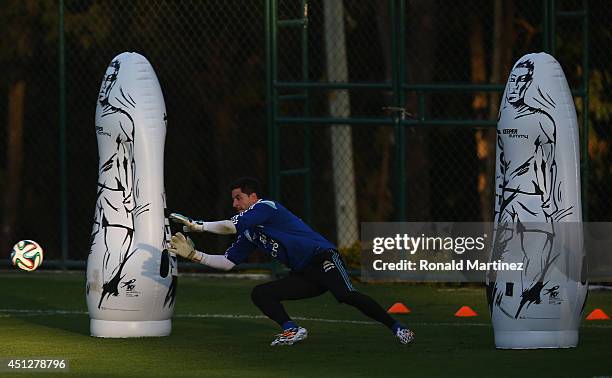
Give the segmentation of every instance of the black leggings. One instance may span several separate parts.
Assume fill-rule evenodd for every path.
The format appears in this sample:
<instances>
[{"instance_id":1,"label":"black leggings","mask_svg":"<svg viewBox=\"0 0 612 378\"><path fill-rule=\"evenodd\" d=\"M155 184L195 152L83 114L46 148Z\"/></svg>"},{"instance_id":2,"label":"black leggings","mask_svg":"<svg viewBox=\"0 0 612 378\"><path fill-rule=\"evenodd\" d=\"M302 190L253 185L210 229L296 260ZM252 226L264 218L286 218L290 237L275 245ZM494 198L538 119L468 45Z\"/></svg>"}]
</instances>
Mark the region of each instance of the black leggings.
<instances>
[{"instance_id":1,"label":"black leggings","mask_svg":"<svg viewBox=\"0 0 612 378\"><path fill-rule=\"evenodd\" d=\"M357 308L367 316L391 328L396 322L379 304L370 297L355 290L351 283L341 258L336 250L328 250L323 253L316 255L303 271L290 273L288 277L258 285L253 290L251 296L254 303L266 316L273 320L281 326L286 322L291 320L280 302L284 300L294 300L315 297L321 295L329 290L340 303L345 303Z\"/></svg>"}]
</instances>

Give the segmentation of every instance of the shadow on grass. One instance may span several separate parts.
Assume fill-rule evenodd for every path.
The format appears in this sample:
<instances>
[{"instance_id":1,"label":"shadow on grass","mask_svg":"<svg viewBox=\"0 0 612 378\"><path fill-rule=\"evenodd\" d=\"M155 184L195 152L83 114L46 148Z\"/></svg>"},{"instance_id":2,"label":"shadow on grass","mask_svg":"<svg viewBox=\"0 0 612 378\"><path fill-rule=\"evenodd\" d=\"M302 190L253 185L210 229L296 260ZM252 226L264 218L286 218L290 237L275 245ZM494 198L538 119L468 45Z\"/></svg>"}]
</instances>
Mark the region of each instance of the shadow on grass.
<instances>
[{"instance_id":1,"label":"shadow on grass","mask_svg":"<svg viewBox=\"0 0 612 378\"><path fill-rule=\"evenodd\" d=\"M12 272L1 274L0 296L1 300L0 309L11 310L6 312L10 317L29 323L82 335L89 336L89 321L86 308L84 286L84 272L62 274L41 272L29 273Z\"/></svg>"}]
</instances>

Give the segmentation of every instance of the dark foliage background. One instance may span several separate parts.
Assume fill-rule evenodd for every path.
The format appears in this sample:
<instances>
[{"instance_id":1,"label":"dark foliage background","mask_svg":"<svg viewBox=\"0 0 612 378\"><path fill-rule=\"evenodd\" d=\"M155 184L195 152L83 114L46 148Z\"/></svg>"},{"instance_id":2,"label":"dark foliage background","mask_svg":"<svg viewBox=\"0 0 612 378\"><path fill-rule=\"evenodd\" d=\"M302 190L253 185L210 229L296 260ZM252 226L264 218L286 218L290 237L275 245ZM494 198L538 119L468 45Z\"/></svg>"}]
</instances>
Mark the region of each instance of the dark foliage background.
<instances>
[{"instance_id":1,"label":"dark foliage background","mask_svg":"<svg viewBox=\"0 0 612 378\"><path fill-rule=\"evenodd\" d=\"M165 183L169 209L207 220L224 219L232 215L228 184L238 176L251 175L267 180L268 149L266 131L265 70L265 2L261 0L169 0L65 0L68 183L70 259L87 257L94 205L98 163L94 118L96 97L105 68L113 57L124 51L135 51L147 56L155 69L164 93L168 115L165 164ZM36 240L46 247L48 259L60 257L58 14L58 1L4 0L0 12L0 155L0 246L6 250L17 240L28 238ZM406 75L408 83L470 82L475 83L505 83L510 65L525 53L542 50L543 2L519 0L458 2L447 0L428 1L410 0L406 2ZM486 220L488 195L493 193L487 167L495 156L489 142L491 132L471 127L413 128L407 131L408 220ZM590 63L589 158L587 206L590 220L612 220L610 144L611 91L609 4L603 0L586 1L590 13L588 49ZM393 220L397 212L392 201L394 182L391 133L387 126L357 126L352 130L359 220ZM389 23L387 1L345 1L344 14L349 81L383 82L389 80ZM311 128L313 177L312 226L334 241L336 237L328 125ZM488 93L450 93L428 94L426 112L433 118L490 119L499 101ZM580 59L583 46L579 19L560 19L557 25L557 55L573 88L578 89L585 70ZM326 81L322 0L309 2L309 80ZM299 33L289 31L279 37L279 79L289 81L301 80ZM351 116L379 117L389 98L385 91L351 90ZM286 167L300 165L304 126L282 130L281 162ZM282 181L281 199L300 216L304 211L301 178L287 178ZM312 116L327 116L328 91L312 91ZM299 1L279 1L279 18L291 18L300 12ZM199 237L208 249L222 251L231 239ZM558 11L580 9L583 1L556 1ZM493 53L502 46L501 75L493 72ZM299 114L300 109L290 103L281 109L285 115ZM494 41L495 23L503 24L502 41ZM407 92L407 109L416 109L416 98ZM576 101L580 121L584 107L581 101ZM13 131L16 123L23 122L18 136ZM504 9L496 13L496 3Z\"/></svg>"}]
</instances>

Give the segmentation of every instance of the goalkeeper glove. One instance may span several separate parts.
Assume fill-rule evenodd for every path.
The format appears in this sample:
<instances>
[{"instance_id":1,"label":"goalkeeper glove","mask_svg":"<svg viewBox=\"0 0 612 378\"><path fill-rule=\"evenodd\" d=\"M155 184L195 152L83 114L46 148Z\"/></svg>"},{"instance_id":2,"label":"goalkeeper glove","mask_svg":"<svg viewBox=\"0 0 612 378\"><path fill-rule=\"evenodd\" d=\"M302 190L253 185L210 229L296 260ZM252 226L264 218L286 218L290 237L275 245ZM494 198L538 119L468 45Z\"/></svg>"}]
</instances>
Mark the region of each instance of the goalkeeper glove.
<instances>
[{"instance_id":1,"label":"goalkeeper glove","mask_svg":"<svg viewBox=\"0 0 612 378\"><path fill-rule=\"evenodd\" d=\"M169 216L170 219L176 223L180 223L183 224L183 232L204 232L204 222L195 220L186 216L176 213L171 213Z\"/></svg>"},{"instance_id":2,"label":"goalkeeper glove","mask_svg":"<svg viewBox=\"0 0 612 378\"><path fill-rule=\"evenodd\" d=\"M202 253L195 250L195 246L193 242L190 238L185 236L179 232L171 237L170 246L172 247L167 250L186 259L196 262L201 262L202 258Z\"/></svg>"}]
</instances>

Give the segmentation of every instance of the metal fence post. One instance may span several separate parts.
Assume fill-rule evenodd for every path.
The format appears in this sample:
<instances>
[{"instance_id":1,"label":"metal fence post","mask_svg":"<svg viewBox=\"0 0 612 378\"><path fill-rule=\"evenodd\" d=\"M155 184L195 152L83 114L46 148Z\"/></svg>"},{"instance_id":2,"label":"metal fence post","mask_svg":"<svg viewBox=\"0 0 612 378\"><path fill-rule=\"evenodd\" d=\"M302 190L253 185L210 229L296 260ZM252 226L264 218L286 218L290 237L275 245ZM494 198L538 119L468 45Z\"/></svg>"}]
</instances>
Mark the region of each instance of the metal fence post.
<instances>
[{"instance_id":1,"label":"metal fence post","mask_svg":"<svg viewBox=\"0 0 612 378\"><path fill-rule=\"evenodd\" d=\"M589 27L589 13L587 0L582 1L584 11L582 27L583 35L583 60L582 89L584 90L582 119L583 117L582 154L582 181L581 185L582 191L582 199L583 221L589 221L588 213L589 203L588 199L589 177L589 155L588 151L589 125L589 78L590 74L589 65L589 37L588 33Z\"/></svg>"},{"instance_id":2,"label":"metal fence post","mask_svg":"<svg viewBox=\"0 0 612 378\"><path fill-rule=\"evenodd\" d=\"M59 28L58 39L59 37L58 50L59 80L59 137L60 181L60 221L61 243L61 263L60 265L63 270L67 269L66 263L68 259L68 207L67 184L67 168L66 145L66 120L65 81L65 52L64 19L64 0L59 0Z\"/></svg>"},{"instance_id":3,"label":"metal fence post","mask_svg":"<svg viewBox=\"0 0 612 378\"><path fill-rule=\"evenodd\" d=\"M403 82L405 65L404 50L404 19L403 15L404 11L403 0L399 0L399 12L397 11L396 0L390 0L390 17L392 25L392 30L391 34L392 38L391 46L392 64L392 86L394 105L397 109L402 109L405 105L403 101ZM395 151L395 176L397 177L396 194L396 200L397 212L396 219L399 221L405 221L406 217L406 194L405 153L405 128L402 124L404 113L401 112L395 116L394 123Z\"/></svg>"}]
</instances>

